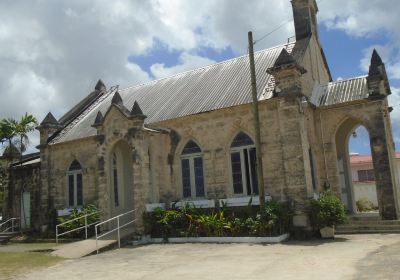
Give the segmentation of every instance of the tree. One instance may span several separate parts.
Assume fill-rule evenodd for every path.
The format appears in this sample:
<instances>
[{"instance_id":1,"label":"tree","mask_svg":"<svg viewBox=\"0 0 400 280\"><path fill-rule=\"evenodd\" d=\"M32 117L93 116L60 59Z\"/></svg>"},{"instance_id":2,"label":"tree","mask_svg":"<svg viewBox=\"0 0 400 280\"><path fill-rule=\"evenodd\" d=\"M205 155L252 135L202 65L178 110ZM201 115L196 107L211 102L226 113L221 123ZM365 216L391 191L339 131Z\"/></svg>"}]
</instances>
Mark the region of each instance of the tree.
<instances>
[{"instance_id":1,"label":"tree","mask_svg":"<svg viewBox=\"0 0 400 280\"><path fill-rule=\"evenodd\" d=\"M29 144L29 140L28 133L34 131L35 128L38 123L36 118L32 115L25 113L25 115L21 117L20 121L19 122L15 122L15 128L14 128L16 136L18 137L19 144L19 148L21 155L25 152L27 147Z\"/></svg>"},{"instance_id":2,"label":"tree","mask_svg":"<svg viewBox=\"0 0 400 280\"><path fill-rule=\"evenodd\" d=\"M10 149L11 153L13 149L16 150L14 143L18 148L19 152L21 155L25 152L27 147L29 144L29 139L28 134L34 130L37 123L36 118L29 114L25 113L26 114L21 117L20 122L12 118L0 119L0 144L6 143L6 147L5 150Z\"/></svg>"},{"instance_id":3,"label":"tree","mask_svg":"<svg viewBox=\"0 0 400 280\"><path fill-rule=\"evenodd\" d=\"M8 146L11 146L13 138L15 137L16 133L15 129L16 125L16 120L11 118L6 118L8 119L0 119L0 143L2 144L5 142L9 143L8 144Z\"/></svg>"}]
</instances>

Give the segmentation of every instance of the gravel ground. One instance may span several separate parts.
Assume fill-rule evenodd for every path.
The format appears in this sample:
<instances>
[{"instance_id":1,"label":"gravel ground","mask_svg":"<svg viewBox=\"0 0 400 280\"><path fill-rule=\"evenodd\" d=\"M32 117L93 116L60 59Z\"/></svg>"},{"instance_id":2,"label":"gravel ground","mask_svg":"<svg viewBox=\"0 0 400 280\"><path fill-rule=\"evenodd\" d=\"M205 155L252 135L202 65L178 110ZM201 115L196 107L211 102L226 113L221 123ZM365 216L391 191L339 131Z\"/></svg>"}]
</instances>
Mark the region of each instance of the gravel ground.
<instances>
[{"instance_id":1,"label":"gravel ground","mask_svg":"<svg viewBox=\"0 0 400 280\"><path fill-rule=\"evenodd\" d=\"M90 280L113 279L172 279L204 279L346 279L400 279L400 234L393 234L377 235L343 235L331 241L320 241L290 242L274 245L226 244L174 244L152 245L133 248L124 248L75 260L68 260L50 268L25 275L21 279L39 279L43 280L80 279Z\"/></svg>"}]
</instances>

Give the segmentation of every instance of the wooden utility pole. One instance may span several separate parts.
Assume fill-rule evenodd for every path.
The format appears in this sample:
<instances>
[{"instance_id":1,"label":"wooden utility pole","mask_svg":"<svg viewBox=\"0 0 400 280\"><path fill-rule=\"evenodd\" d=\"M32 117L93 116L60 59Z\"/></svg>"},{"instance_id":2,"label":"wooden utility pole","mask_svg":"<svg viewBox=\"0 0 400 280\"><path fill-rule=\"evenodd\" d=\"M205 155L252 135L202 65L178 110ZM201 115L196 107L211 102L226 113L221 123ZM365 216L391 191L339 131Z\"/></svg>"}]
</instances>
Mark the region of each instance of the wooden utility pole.
<instances>
[{"instance_id":1,"label":"wooden utility pole","mask_svg":"<svg viewBox=\"0 0 400 280\"><path fill-rule=\"evenodd\" d=\"M255 136L256 156L257 178L259 192L260 208L264 210L265 204L265 193L263 176L262 159L261 146L260 125L259 114L257 93L256 80L255 69L254 54L253 45L254 47L252 32L248 32L249 52L250 67L251 77L251 81L253 105L253 114L254 126L256 134Z\"/></svg>"}]
</instances>

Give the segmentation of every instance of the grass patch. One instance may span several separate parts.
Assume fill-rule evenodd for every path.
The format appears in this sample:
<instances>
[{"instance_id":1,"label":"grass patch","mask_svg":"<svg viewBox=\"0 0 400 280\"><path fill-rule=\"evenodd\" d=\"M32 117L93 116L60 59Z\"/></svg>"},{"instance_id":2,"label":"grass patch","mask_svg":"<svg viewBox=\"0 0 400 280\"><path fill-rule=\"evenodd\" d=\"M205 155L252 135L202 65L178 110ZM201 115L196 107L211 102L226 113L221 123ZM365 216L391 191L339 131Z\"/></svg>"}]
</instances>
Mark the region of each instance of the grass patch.
<instances>
[{"instance_id":1,"label":"grass patch","mask_svg":"<svg viewBox=\"0 0 400 280\"><path fill-rule=\"evenodd\" d=\"M13 279L17 275L27 273L36 270L45 268L53 265L63 260L63 259L58 257L52 256L46 253L38 252L0 252L0 278L5 280L9 279Z\"/></svg>"}]
</instances>

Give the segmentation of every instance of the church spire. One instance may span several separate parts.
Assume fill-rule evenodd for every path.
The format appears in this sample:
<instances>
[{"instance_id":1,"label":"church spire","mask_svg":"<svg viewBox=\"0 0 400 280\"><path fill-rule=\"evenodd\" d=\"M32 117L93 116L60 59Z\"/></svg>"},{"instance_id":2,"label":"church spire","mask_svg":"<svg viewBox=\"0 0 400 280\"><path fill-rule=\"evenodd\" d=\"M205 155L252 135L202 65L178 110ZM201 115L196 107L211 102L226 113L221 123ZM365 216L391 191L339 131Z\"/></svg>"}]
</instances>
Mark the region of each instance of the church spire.
<instances>
[{"instance_id":1,"label":"church spire","mask_svg":"<svg viewBox=\"0 0 400 280\"><path fill-rule=\"evenodd\" d=\"M317 16L318 8L317 4L315 0L292 0L293 15L295 28L296 38L297 41L314 35L318 38L318 29Z\"/></svg>"}]
</instances>

